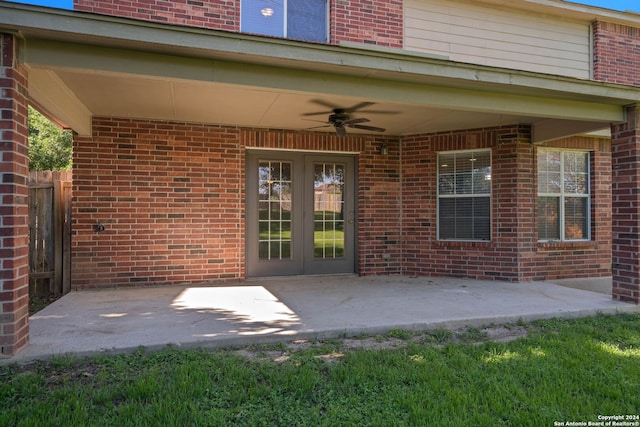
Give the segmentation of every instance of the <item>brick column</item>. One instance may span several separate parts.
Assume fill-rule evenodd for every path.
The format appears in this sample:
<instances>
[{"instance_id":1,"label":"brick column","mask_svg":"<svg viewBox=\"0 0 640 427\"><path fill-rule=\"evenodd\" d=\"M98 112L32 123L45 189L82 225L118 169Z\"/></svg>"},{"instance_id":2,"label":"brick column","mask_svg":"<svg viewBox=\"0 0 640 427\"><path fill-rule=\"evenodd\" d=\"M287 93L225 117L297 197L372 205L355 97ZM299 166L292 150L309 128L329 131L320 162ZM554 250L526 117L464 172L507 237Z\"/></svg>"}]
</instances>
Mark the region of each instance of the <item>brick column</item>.
<instances>
[{"instance_id":1,"label":"brick column","mask_svg":"<svg viewBox=\"0 0 640 427\"><path fill-rule=\"evenodd\" d=\"M612 298L618 300L640 304L640 105L627 108L627 122L619 125L612 125L612 267L613 283Z\"/></svg>"},{"instance_id":2,"label":"brick column","mask_svg":"<svg viewBox=\"0 0 640 427\"><path fill-rule=\"evenodd\" d=\"M28 175L29 171L28 152L28 124L27 71L18 62L19 41L15 35L0 33L0 268L0 357L14 354L28 343L28 326L29 311L28 278L29 272L28 249Z\"/></svg>"}]
</instances>

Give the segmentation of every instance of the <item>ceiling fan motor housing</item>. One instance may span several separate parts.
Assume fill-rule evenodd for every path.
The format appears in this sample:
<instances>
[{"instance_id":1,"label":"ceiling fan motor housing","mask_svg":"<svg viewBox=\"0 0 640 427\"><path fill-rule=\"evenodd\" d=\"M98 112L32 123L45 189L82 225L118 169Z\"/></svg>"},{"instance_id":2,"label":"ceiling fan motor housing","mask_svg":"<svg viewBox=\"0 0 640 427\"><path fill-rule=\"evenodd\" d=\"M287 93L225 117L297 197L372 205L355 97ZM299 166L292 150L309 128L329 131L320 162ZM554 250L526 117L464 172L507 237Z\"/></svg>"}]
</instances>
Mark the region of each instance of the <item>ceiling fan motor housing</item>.
<instances>
[{"instance_id":1,"label":"ceiling fan motor housing","mask_svg":"<svg viewBox=\"0 0 640 427\"><path fill-rule=\"evenodd\" d=\"M349 115L340 110L336 110L334 113L330 114L329 119L329 123L333 124L337 124L342 125L345 121L349 120Z\"/></svg>"}]
</instances>

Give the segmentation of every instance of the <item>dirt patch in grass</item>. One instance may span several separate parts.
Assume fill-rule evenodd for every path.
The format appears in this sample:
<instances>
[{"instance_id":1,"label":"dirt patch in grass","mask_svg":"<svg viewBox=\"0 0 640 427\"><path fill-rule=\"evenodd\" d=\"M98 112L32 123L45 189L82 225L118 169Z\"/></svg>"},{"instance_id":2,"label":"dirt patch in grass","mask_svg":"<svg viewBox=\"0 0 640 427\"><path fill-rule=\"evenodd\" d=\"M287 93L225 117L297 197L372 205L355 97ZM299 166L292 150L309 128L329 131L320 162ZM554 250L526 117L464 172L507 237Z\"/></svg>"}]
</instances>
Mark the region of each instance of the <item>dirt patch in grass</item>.
<instances>
[{"instance_id":1,"label":"dirt patch in grass","mask_svg":"<svg viewBox=\"0 0 640 427\"><path fill-rule=\"evenodd\" d=\"M485 333L490 341L501 342L509 342L515 340L519 338L524 338L528 336L528 330L523 326L512 326L508 325L506 326L495 326L484 328L481 331Z\"/></svg>"},{"instance_id":2,"label":"dirt patch in grass","mask_svg":"<svg viewBox=\"0 0 640 427\"><path fill-rule=\"evenodd\" d=\"M312 358L323 360L328 363L333 363L340 360L346 352L357 350L392 350L406 347L412 343L429 344L436 346L442 346L447 343L481 343L489 341L496 342L508 342L528 336L527 327L519 325L493 325L480 328L467 327L454 330L440 329L421 332L414 332L399 330L395 330L383 335L324 340L316 340L298 339L273 346L251 346L235 350L234 354L253 360L280 363L290 360L292 355L307 352Z\"/></svg>"},{"instance_id":3,"label":"dirt patch in grass","mask_svg":"<svg viewBox=\"0 0 640 427\"><path fill-rule=\"evenodd\" d=\"M404 347L408 345L409 341L404 340L392 337L381 337L376 337L352 338L343 340L343 345L345 350L357 350L361 349L368 350L372 350L395 349Z\"/></svg>"}]
</instances>

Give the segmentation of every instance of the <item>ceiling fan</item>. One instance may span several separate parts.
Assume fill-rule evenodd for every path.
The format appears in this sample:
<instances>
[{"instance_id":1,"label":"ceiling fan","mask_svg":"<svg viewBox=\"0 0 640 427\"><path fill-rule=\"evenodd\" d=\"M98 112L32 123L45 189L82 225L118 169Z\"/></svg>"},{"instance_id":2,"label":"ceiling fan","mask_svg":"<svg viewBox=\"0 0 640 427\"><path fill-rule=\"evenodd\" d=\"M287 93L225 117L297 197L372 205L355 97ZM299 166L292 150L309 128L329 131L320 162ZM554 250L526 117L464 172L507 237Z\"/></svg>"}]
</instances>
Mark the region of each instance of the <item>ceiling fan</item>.
<instances>
[{"instance_id":1,"label":"ceiling fan","mask_svg":"<svg viewBox=\"0 0 640 427\"><path fill-rule=\"evenodd\" d=\"M375 132L385 132L384 128L364 125L363 124L371 121L366 118L351 118L351 114L358 111L375 104L371 102L362 102L348 108L341 108L322 100L312 100L312 102L331 109L331 111L326 111L302 114L305 116L311 116L329 114L326 125L313 127L307 129L316 129L325 127L334 126L337 136L346 136L347 132L346 128L360 129ZM392 111L378 111L370 110L365 112L380 114L395 114L398 112Z\"/></svg>"}]
</instances>

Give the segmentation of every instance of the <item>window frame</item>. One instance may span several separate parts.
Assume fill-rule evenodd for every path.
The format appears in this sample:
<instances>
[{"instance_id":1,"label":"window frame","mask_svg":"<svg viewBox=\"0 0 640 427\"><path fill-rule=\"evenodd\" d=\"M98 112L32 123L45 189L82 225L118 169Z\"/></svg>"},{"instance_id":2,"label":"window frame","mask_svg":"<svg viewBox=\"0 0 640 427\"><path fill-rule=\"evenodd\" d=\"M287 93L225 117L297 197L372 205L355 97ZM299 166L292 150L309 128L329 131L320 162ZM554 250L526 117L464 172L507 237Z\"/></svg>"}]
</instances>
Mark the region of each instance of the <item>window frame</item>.
<instances>
[{"instance_id":1,"label":"window frame","mask_svg":"<svg viewBox=\"0 0 640 427\"><path fill-rule=\"evenodd\" d=\"M558 148L550 147L538 147L536 154L536 230L539 243L560 242L560 243L583 242L587 242L592 240L592 217L591 212L592 206L592 163L593 155L591 151L587 150ZM565 153L581 153L586 154L586 192L583 194L565 192ZM556 152L560 153L560 178L561 182L560 193L540 192L540 152L549 152ZM586 204L585 208L586 222L585 227L586 237L582 238L567 238L566 234L565 219L566 212L564 208L567 198L580 199L586 199ZM553 197L558 199L558 230L559 239L554 239L540 238L540 226L539 217L540 199Z\"/></svg>"},{"instance_id":2,"label":"window frame","mask_svg":"<svg viewBox=\"0 0 640 427\"><path fill-rule=\"evenodd\" d=\"M436 168L436 218L437 228L436 232L437 241L448 242L483 242L485 243L493 241L493 188L492 171L493 165L492 152L491 148L483 148L479 149L440 151L436 153ZM454 194L440 194L441 169L441 159L443 155L457 155L470 154L473 153L489 153L490 182L488 193ZM442 199L460 199L463 198L488 198L489 212L488 226L489 232L488 238L484 239L462 238L441 238L441 231L440 205Z\"/></svg>"},{"instance_id":3,"label":"window frame","mask_svg":"<svg viewBox=\"0 0 640 427\"><path fill-rule=\"evenodd\" d=\"M245 6L245 0L240 0L240 32L244 32L250 34L262 35L270 37L280 37L285 39L305 41L315 43L329 43L330 39L330 0L320 0L324 2L325 19L324 32L324 39L321 41L317 40L295 39L290 38L288 34L288 28L289 24L288 19L288 2L291 0L282 0L283 4L282 8L284 17L282 27L282 36L275 36L268 34L259 33L254 31L248 31L244 29L246 25L243 20L243 9Z\"/></svg>"}]
</instances>

